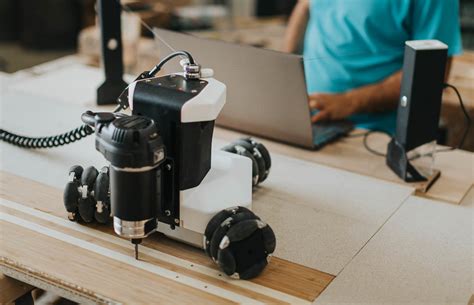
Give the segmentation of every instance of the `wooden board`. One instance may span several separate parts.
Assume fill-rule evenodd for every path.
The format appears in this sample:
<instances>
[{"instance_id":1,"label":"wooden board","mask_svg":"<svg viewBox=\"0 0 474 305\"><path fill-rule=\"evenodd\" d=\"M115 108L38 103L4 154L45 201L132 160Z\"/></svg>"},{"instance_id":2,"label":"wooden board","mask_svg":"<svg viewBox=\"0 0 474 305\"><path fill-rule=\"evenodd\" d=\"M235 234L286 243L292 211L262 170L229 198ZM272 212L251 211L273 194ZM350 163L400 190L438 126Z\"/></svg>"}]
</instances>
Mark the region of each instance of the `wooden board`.
<instances>
[{"instance_id":1,"label":"wooden board","mask_svg":"<svg viewBox=\"0 0 474 305\"><path fill-rule=\"evenodd\" d=\"M452 304L466 305L473 292L474 276L472 261L473 257L472 246L473 205L454 205L413 196L409 198L337 277L316 301L317 305L336 304Z\"/></svg>"},{"instance_id":2,"label":"wooden board","mask_svg":"<svg viewBox=\"0 0 474 305\"><path fill-rule=\"evenodd\" d=\"M62 205L62 193L57 189L0 171L0 266L2 272L43 288L51 289L61 295L80 302L116 303L138 303L223 304L240 302L249 303L310 303L326 288L334 276L280 259L274 258L261 276L251 281L235 281L223 276L201 250L172 241L157 233L146 240L141 248L140 261L134 261L132 244L117 237L109 226L85 226L67 221Z\"/></svg>"},{"instance_id":3,"label":"wooden board","mask_svg":"<svg viewBox=\"0 0 474 305\"><path fill-rule=\"evenodd\" d=\"M277 153L312 162L329 166L380 179L410 186L410 184L404 182L389 169L385 163L385 158L373 155L366 150L362 142L362 137L346 137L326 146L322 150L315 151L294 147L264 139L258 139L273 153ZM441 171L441 176L426 193L416 192L420 196L452 203L459 204L474 183L473 169L474 159L474 153L458 150L448 152L438 153L436 159L435 168ZM384 152L390 139L386 135L374 134L367 140L373 149ZM216 128L215 137L231 141L243 136L241 133L220 128ZM361 133L361 130L355 130L353 134Z\"/></svg>"}]
</instances>

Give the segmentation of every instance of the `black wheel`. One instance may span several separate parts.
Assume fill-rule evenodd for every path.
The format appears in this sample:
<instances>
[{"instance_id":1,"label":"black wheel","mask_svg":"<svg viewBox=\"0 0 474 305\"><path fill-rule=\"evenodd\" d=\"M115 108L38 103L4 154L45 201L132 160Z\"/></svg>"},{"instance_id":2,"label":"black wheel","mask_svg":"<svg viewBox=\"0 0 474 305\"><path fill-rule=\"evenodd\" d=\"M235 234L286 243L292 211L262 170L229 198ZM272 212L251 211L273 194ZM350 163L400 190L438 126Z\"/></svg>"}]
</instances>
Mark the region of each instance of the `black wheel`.
<instances>
[{"instance_id":1,"label":"black wheel","mask_svg":"<svg viewBox=\"0 0 474 305\"><path fill-rule=\"evenodd\" d=\"M218 247L217 262L221 269L228 275L237 279L250 279L259 275L266 267L271 256L275 249L276 241L274 233L270 226L258 219L251 219L241 221L230 227L227 232L223 237Z\"/></svg>"},{"instance_id":2,"label":"black wheel","mask_svg":"<svg viewBox=\"0 0 474 305\"><path fill-rule=\"evenodd\" d=\"M254 148L259 152L263 159L265 163L265 171L263 175L262 174L263 177L261 181L262 182L268 177L272 164L271 157L269 152L266 147L262 144L249 137L250 138L247 138L241 139L253 145Z\"/></svg>"},{"instance_id":3,"label":"black wheel","mask_svg":"<svg viewBox=\"0 0 474 305\"><path fill-rule=\"evenodd\" d=\"M244 147L249 153L251 153L256 163L258 170L258 179L257 184L258 184L265 180L267 175L266 174L266 166L265 161L262 155L258 149L252 144L243 139L239 140L238 140L233 144Z\"/></svg>"},{"instance_id":4,"label":"black wheel","mask_svg":"<svg viewBox=\"0 0 474 305\"><path fill-rule=\"evenodd\" d=\"M96 179L98 174L98 172L96 168L92 166L85 168L84 170L81 177L81 184L88 187L88 190L92 190Z\"/></svg>"},{"instance_id":5,"label":"black wheel","mask_svg":"<svg viewBox=\"0 0 474 305\"><path fill-rule=\"evenodd\" d=\"M215 261L217 261L218 252L219 244L221 243L222 239L226 234L231 227L236 224L243 220L256 219L258 218L253 212L249 211L244 211L228 217L217 227L213 234L211 238L209 250L211 258Z\"/></svg>"},{"instance_id":6,"label":"black wheel","mask_svg":"<svg viewBox=\"0 0 474 305\"><path fill-rule=\"evenodd\" d=\"M266 180L269 174L271 166L271 160L270 155L267 149L262 144L255 141L251 138L244 138L236 141L222 148L223 150L228 152L237 154L248 157L252 160L252 184L254 187Z\"/></svg>"},{"instance_id":7,"label":"black wheel","mask_svg":"<svg viewBox=\"0 0 474 305\"><path fill-rule=\"evenodd\" d=\"M77 220L78 212L78 203L81 196L80 192L79 191L79 185L77 181L69 181L66 185L66 186L63 193L63 201L65 208L68 213L68 219L72 221L76 221Z\"/></svg>"},{"instance_id":8,"label":"black wheel","mask_svg":"<svg viewBox=\"0 0 474 305\"><path fill-rule=\"evenodd\" d=\"M206 227L204 235L204 243L203 247L207 255L212 258L210 250L210 243L213 235L216 230L221 224L225 220L231 216L244 212L254 213L245 207L235 206L236 207L231 207L223 210L218 213L211 219Z\"/></svg>"},{"instance_id":9,"label":"black wheel","mask_svg":"<svg viewBox=\"0 0 474 305\"><path fill-rule=\"evenodd\" d=\"M79 213L82 220L86 223L91 223L94 219L96 202L94 198L92 196L88 196L85 198L81 198L79 199L78 208Z\"/></svg>"}]
</instances>

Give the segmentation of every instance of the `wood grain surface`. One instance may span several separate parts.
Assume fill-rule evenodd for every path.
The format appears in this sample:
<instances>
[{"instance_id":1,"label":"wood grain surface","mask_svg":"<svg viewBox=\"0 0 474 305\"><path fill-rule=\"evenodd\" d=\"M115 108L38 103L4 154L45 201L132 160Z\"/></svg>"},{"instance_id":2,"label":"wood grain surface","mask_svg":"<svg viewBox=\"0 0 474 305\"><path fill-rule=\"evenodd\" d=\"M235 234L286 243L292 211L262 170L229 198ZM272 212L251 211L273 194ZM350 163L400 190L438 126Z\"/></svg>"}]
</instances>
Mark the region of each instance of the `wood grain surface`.
<instances>
[{"instance_id":1,"label":"wood grain surface","mask_svg":"<svg viewBox=\"0 0 474 305\"><path fill-rule=\"evenodd\" d=\"M76 296L78 301L106 303L143 303L216 304L241 303L311 303L332 280L334 276L280 259L274 258L261 276L251 281L234 281L221 274L201 250L171 240L157 233L144 241L140 254L140 261L133 260L133 247L128 241L118 238L112 231L111 227L96 225L86 226L70 222L66 219L62 204L62 193L58 189L0 171L0 258L0 267L12 274L19 274L64 292Z\"/></svg>"}]
</instances>

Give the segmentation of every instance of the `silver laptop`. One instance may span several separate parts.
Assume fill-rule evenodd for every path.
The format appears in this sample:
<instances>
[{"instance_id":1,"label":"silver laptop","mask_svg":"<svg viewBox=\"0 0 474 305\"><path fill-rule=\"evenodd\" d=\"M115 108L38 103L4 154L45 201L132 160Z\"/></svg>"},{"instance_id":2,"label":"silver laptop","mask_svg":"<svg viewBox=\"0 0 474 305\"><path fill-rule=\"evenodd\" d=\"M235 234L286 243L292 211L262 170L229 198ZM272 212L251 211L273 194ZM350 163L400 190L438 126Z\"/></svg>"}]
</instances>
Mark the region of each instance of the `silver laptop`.
<instances>
[{"instance_id":1,"label":"silver laptop","mask_svg":"<svg viewBox=\"0 0 474 305\"><path fill-rule=\"evenodd\" d=\"M159 29L155 29L156 33L177 50L185 50L191 53L198 63L214 70L214 77L227 85L227 101L216 123L221 126L243 132L252 135L256 135L291 144L308 148L318 148L328 142L350 131L353 125L348 122L331 123L317 126L311 124L307 92L305 81L303 60L301 56L214 40L195 37L191 35ZM169 64L167 72L177 71L178 67Z\"/></svg>"}]
</instances>

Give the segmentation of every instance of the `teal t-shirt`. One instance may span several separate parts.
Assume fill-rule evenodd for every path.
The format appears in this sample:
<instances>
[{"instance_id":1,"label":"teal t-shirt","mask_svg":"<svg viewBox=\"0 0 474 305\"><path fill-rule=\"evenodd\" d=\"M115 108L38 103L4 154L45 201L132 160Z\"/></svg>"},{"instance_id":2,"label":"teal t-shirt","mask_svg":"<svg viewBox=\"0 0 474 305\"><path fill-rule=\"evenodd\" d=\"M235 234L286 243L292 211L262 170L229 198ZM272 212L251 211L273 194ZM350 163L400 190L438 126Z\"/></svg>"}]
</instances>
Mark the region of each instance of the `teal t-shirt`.
<instances>
[{"instance_id":1,"label":"teal t-shirt","mask_svg":"<svg viewBox=\"0 0 474 305\"><path fill-rule=\"evenodd\" d=\"M409 40L434 39L440 40L449 46L449 55L453 56L462 52L459 15L459 0L310 0L310 18L309 18L304 41L304 62L308 93L340 93L369 84L380 82L402 68L405 42ZM396 110L384 113L370 114L358 114L351 117L357 127L384 130L393 134L395 128Z\"/></svg>"}]
</instances>

